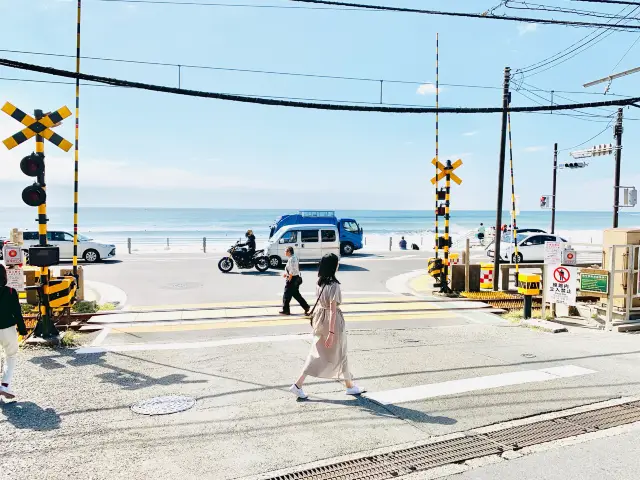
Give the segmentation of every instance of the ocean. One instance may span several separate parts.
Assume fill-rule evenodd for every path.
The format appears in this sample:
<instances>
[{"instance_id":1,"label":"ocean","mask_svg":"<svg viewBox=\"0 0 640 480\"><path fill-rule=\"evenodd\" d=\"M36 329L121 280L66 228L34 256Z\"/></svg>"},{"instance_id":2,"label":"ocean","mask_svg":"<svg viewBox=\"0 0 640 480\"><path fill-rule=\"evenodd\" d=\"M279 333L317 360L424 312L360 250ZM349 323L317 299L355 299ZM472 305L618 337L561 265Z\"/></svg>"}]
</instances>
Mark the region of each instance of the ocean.
<instances>
[{"instance_id":1,"label":"ocean","mask_svg":"<svg viewBox=\"0 0 640 480\"><path fill-rule=\"evenodd\" d=\"M230 243L241 237L247 229L253 229L259 239L267 239L270 226L280 215L296 211L262 210L174 208L124 208L84 207L79 210L79 233L98 240L120 244L131 238L138 243L158 243L168 238L180 242L202 240L203 236L214 241L224 242L227 238ZM337 217L356 219L370 241L375 237L385 237L401 235L419 236L428 235L433 231L434 219L431 211L379 210L336 210ZM561 234L571 236L570 241L601 242L601 231L612 226L612 212L561 212L556 213L556 229ZM9 228L16 227L26 230L36 230L36 209L24 206L14 208L0 207L0 236L8 236ZM453 237L478 227L481 222L487 227L495 223L495 213L490 211L452 211L451 216L451 229ZM550 229L551 211L522 211L517 218L519 228L533 228ZM71 232L73 227L73 216L71 208L52 208L48 210L49 228ZM620 227L640 227L640 213L621 211L620 218ZM503 223L510 223L510 213L505 211L503 215ZM444 228L442 220L439 227Z\"/></svg>"}]
</instances>

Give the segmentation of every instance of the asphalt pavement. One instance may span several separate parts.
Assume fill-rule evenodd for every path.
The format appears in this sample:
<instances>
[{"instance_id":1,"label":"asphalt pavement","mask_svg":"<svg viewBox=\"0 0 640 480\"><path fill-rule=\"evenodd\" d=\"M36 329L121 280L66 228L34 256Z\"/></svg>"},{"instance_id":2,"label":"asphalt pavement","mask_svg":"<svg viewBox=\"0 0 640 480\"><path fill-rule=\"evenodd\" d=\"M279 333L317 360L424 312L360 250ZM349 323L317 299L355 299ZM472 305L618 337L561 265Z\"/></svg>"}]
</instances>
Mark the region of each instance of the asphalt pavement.
<instances>
[{"instance_id":1,"label":"asphalt pavement","mask_svg":"<svg viewBox=\"0 0 640 480\"><path fill-rule=\"evenodd\" d=\"M17 403L0 404L0 455L7 478L35 480L77 478L115 479L179 477L185 479L269 478L273 472L292 471L346 456L365 456L377 451L419 444L449 435L462 435L482 427L621 398L640 399L640 336L576 329L555 335L522 327L478 308L477 303L413 295L399 287L410 282L413 270L424 269L425 254L402 253L353 257L343 262L340 270L348 335L350 368L367 393L358 399L345 395L344 386L335 380L310 379L304 387L310 399L298 402L287 390L298 375L311 345L308 319L301 315L280 318L276 313L282 282L280 275L237 274L228 276L217 271L217 260L193 255L138 259L87 267L88 278L122 287L129 297L131 310L105 318L101 330L82 337L80 349L27 349L20 352L14 387L19 396ZM528 479L546 464L556 478L593 478L602 455L589 456L613 438L622 452L630 451L638 435L631 433L604 440L595 447L558 445L549 450L467 471L462 478ZM195 399L194 407L172 415L139 415L130 408L139 402L173 394ZM617 476L600 478L636 478L637 467L621 459ZM307 268L302 291L312 290L314 267ZM193 280L198 286L176 288Z\"/></svg>"}]
</instances>

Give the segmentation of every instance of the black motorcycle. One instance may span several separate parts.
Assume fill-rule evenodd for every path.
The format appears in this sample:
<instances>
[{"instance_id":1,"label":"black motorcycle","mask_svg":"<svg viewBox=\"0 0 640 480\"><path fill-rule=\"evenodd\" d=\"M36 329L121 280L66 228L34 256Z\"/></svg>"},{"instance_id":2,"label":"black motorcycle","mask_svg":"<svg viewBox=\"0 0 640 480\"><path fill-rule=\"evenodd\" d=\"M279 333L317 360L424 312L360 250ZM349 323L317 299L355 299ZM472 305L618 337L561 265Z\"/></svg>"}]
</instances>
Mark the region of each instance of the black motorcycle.
<instances>
[{"instance_id":1,"label":"black motorcycle","mask_svg":"<svg viewBox=\"0 0 640 480\"><path fill-rule=\"evenodd\" d=\"M240 242L238 242L228 250L229 255L225 256L219 261L218 266L221 272L228 273L233 269L234 264L241 269L249 269L255 267L260 272L266 271L269 267L269 261L268 257L264 255L264 250L256 250L252 256L248 257L244 248L240 246Z\"/></svg>"}]
</instances>

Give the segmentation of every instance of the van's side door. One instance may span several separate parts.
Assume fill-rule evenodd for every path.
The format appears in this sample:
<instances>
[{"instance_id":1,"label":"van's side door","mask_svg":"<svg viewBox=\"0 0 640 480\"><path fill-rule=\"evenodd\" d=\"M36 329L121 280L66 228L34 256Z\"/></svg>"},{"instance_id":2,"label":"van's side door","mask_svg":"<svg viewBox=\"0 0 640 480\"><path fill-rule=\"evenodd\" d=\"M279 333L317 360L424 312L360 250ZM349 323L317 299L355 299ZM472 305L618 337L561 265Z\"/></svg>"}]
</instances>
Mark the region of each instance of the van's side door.
<instances>
[{"instance_id":1,"label":"van's side door","mask_svg":"<svg viewBox=\"0 0 640 480\"><path fill-rule=\"evenodd\" d=\"M323 256L330 253L340 256L340 242L336 231L332 229L321 229L321 245L322 249L321 254Z\"/></svg>"},{"instance_id":2,"label":"van's side door","mask_svg":"<svg viewBox=\"0 0 640 480\"><path fill-rule=\"evenodd\" d=\"M320 239L320 233L319 229L305 229L299 231L300 235L300 248L298 251L298 256L300 261L318 261L322 258L322 253Z\"/></svg>"}]
</instances>

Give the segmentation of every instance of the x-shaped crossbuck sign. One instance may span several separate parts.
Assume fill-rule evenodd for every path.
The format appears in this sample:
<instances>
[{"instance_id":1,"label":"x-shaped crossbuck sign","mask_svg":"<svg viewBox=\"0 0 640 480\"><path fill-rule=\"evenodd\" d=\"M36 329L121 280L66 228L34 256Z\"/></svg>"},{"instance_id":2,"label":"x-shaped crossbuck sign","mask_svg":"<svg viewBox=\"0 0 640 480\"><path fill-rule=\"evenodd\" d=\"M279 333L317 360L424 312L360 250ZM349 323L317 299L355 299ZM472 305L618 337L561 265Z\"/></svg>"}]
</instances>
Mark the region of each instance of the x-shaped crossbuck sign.
<instances>
[{"instance_id":1,"label":"x-shaped crossbuck sign","mask_svg":"<svg viewBox=\"0 0 640 480\"><path fill-rule=\"evenodd\" d=\"M431 163L438 168L439 171L437 175L431 179L431 183L434 184L438 181L442 180L447 174L447 170L445 166L434 158ZM459 159L455 162L454 162L449 170L451 180L453 180L456 184L461 185L462 181L457 175L452 172L464 163Z\"/></svg>"},{"instance_id":2,"label":"x-shaped crossbuck sign","mask_svg":"<svg viewBox=\"0 0 640 480\"><path fill-rule=\"evenodd\" d=\"M1 110L27 127L8 138L3 141L4 145L10 150L36 135L40 135L66 152L71 149L72 143L55 133L51 128L56 126L64 119L71 116L71 111L65 106L53 112L49 113L42 118L37 120L11 104L7 101Z\"/></svg>"}]
</instances>

